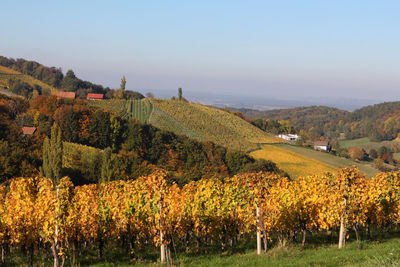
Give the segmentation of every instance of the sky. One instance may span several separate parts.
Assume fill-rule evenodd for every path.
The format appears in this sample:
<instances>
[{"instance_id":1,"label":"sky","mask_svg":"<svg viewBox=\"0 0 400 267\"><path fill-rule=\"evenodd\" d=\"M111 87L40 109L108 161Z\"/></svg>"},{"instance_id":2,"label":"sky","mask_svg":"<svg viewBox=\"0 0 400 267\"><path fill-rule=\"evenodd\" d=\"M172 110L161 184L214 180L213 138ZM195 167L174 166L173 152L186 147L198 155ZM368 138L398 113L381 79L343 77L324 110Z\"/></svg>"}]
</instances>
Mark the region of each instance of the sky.
<instances>
[{"instance_id":1,"label":"sky","mask_svg":"<svg viewBox=\"0 0 400 267\"><path fill-rule=\"evenodd\" d=\"M0 55L8 57L34 60L48 66L61 67L64 72L72 68L78 77L114 88L119 87L121 77L125 74L128 89L159 92L174 90L181 86L184 92L229 95L251 95L259 98L294 99L305 98L332 99L349 98L382 101L400 100L400 1L374 0L337 0L333 1L309 0L241 1L229 0L175 1L171 0L119 1L94 1L90 0L72 1L27 1L1 0Z\"/></svg>"}]
</instances>

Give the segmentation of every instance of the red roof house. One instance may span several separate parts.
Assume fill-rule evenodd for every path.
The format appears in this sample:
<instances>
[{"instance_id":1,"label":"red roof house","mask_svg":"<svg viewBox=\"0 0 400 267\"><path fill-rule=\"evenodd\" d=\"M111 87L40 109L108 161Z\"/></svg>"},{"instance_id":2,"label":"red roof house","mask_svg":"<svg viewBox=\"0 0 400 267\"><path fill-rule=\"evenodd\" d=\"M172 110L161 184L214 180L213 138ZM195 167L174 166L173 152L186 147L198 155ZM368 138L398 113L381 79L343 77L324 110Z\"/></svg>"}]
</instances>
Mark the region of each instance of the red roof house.
<instances>
[{"instance_id":1,"label":"red roof house","mask_svg":"<svg viewBox=\"0 0 400 267\"><path fill-rule=\"evenodd\" d=\"M36 127L22 127L22 131L24 135L33 135L36 130Z\"/></svg>"},{"instance_id":2,"label":"red roof house","mask_svg":"<svg viewBox=\"0 0 400 267\"><path fill-rule=\"evenodd\" d=\"M75 92L60 92L57 94L57 98L64 98L71 99L75 99Z\"/></svg>"},{"instance_id":3,"label":"red roof house","mask_svg":"<svg viewBox=\"0 0 400 267\"><path fill-rule=\"evenodd\" d=\"M87 98L89 100L102 100L104 96L104 94L90 93L88 93Z\"/></svg>"}]
</instances>

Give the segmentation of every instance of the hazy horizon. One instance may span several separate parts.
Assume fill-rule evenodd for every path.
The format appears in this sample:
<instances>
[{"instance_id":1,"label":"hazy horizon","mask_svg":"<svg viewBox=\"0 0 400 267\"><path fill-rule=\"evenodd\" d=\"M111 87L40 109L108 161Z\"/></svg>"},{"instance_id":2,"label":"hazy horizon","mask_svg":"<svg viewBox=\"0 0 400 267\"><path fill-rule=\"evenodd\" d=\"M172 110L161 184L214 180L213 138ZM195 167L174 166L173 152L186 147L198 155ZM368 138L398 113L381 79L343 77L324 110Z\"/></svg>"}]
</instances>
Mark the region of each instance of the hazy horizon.
<instances>
[{"instance_id":1,"label":"hazy horizon","mask_svg":"<svg viewBox=\"0 0 400 267\"><path fill-rule=\"evenodd\" d=\"M245 95L268 99L295 100L317 100L329 103L330 99L355 99L378 102L400 100L399 84L400 58L399 48L400 3L395 1L337 1L333 2L309 1L245 1L203 1L199 2L161 1L109 1L70 1L63 3L48 1L3 1L4 20L10 23L0 29L2 41L0 54L7 57L34 60L48 66L62 67L64 73L69 69L73 69L78 77L113 88L118 88L122 75L126 76L128 89L146 88L150 91L168 92L182 86L186 93L202 95L206 93L239 97Z\"/></svg>"}]
</instances>

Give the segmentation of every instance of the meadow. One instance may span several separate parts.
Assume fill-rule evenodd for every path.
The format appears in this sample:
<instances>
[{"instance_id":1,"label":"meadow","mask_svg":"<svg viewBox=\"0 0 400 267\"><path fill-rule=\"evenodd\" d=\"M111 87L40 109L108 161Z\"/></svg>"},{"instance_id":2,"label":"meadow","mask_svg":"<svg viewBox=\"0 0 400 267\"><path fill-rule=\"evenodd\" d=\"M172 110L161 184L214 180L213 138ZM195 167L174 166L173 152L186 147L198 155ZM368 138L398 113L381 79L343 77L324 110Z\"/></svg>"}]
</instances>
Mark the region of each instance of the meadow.
<instances>
[{"instance_id":1,"label":"meadow","mask_svg":"<svg viewBox=\"0 0 400 267\"><path fill-rule=\"evenodd\" d=\"M400 145L400 142L395 140L391 141L372 142L368 137L364 137L364 138L355 139L351 140L343 140L339 142L341 148L360 147L367 151L367 153L370 149L374 149L376 150L383 146L390 148L394 145Z\"/></svg>"}]
</instances>

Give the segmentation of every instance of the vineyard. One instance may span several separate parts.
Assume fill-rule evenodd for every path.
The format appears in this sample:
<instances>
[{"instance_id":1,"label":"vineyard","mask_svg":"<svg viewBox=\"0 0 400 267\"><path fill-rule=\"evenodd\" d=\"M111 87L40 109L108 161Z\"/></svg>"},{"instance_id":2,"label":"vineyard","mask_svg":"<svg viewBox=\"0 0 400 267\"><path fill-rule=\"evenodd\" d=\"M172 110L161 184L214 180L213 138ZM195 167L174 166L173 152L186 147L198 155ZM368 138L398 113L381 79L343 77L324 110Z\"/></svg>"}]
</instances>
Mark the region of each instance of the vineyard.
<instances>
[{"instance_id":1,"label":"vineyard","mask_svg":"<svg viewBox=\"0 0 400 267\"><path fill-rule=\"evenodd\" d=\"M350 167L355 166L363 173L368 177L375 176L379 171L375 168L374 168L373 164L364 162L359 162L349 159L332 155L333 154L317 151L311 148L307 148L299 146L292 145L286 144L274 144L274 146L296 153L309 158L317 160L324 163L332 166L338 168Z\"/></svg>"},{"instance_id":2,"label":"vineyard","mask_svg":"<svg viewBox=\"0 0 400 267\"><path fill-rule=\"evenodd\" d=\"M19 80L27 83L31 85L36 85L40 86L43 90L47 91L52 94L57 94L58 90L53 87L42 82L28 75L26 75L8 68L3 66L0 66L0 87L8 88L9 86L9 81L12 80Z\"/></svg>"},{"instance_id":3,"label":"vineyard","mask_svg":"<svg viewBox=\"0 0 400 267\"><path fill-rule=\"evenodd\" d=\"M250 154L253 158L271 160L277 164L279 168L285 171L292 177L302 176L309 175L318 174L322 174L326 172L334 172L338 170L338 168L329 164L320 161L312 158L280 147L276 145L263 145L262 149L254 151Z\"/></svg>"},{"instance_id":4,"label":"vineyard","mask_svg":"<svg viewBox=\"0 0 400 267\"><path fill-rule=\"evenodd\" d=\"M288 243L298 240L304 247L310 239L308 235L325 237L338 241L335 231L339 229L339 247L344 247L350 235L360 242L363 235L368 238L375 232L388 231L400 223L400 172L377 174L374 178L367 179L355 169L342 169L335 175L330 174L301 177L293 180L266 173L254 173L237 175L224 181L217 178L194 181L180 188L174 184L168 184L166 173L161 171L133 180L86 185L74 187L67 176L56 185L48 178L18 178L10 180L9 186L0 185L0 236L3 247L2 260L4 264L13 264L12 259L6 258L8 249L23 251L29 264L33 264L35 252L52 250L55 262L69 261L73 265L78 265L83 250L89 247L98 250L98 257L102 259L106 243L113 244L114 249L118 247L125 249L131 260L135 260L146 247L152 246L160 248L162 261L173 263L175 257L170 251L203 251L210 247L220 247L221 251L234 247L244 240L253 240L257 233L257 253L261 255L261 250L268 251L273 246L285 247Z\"/></svg>"},{"instance_id":5,"label":"vineyard","mask_svg":"<svg viewBox=\"0 0 400 267\"><path fill-rule=\"evenodd\" d=\"M153 109L153 105L148 99L136 100L135 99L129 100L111 99L113 100L90 101L90 105L102 108L109 111L119 115L123 118L137 118L140 122L144 123L148 122L148 121Z\"/></svg>"},{"instance_id":6,"label":"vineyard","mask_svg":"<svg viewBox=\"0 0 400 267\"><path fill-rule=\"evenodd\" d=\"M278 139L262 131L244 120L225 111L197 104L171 100L152 100L153 105L157 108L162 111L153 115L150 122L157 127L180 134L184 134L188 133L197 138L214 142L220 145L238 150L246 151L258 148L256 143L272 143L283 142ZM169 114L167 122L164 114ZM172 116L173 120L170 119Z\"/></svg>"}]
</instances>

